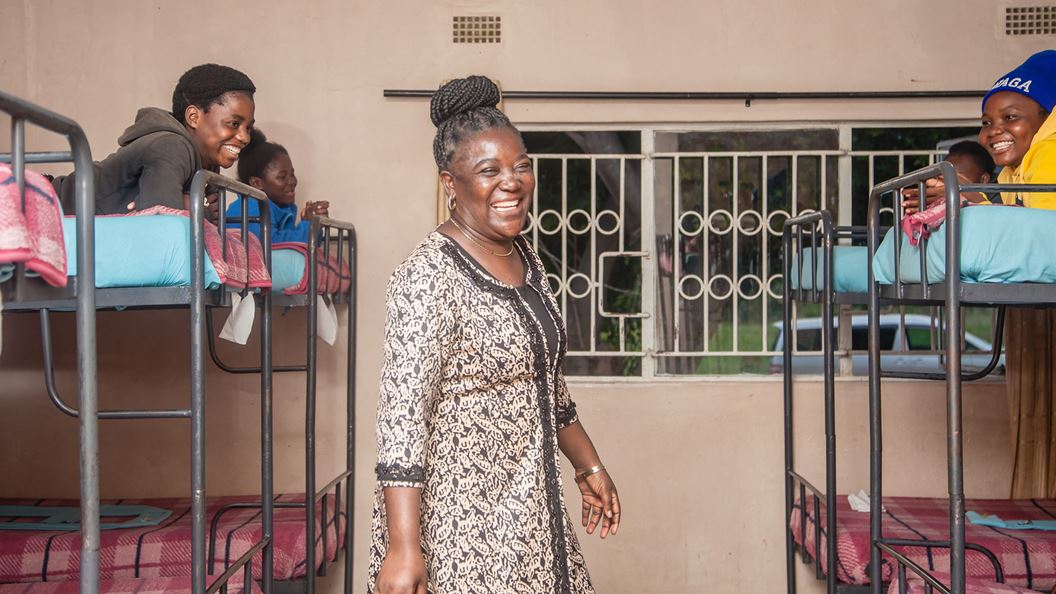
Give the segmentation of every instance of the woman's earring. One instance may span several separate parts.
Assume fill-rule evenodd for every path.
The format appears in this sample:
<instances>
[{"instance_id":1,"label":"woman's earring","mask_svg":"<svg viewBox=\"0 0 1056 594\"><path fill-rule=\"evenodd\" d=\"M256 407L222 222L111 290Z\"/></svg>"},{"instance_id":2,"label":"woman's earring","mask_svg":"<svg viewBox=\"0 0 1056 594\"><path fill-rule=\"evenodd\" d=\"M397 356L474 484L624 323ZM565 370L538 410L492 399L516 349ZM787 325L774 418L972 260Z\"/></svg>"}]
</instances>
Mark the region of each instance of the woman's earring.
<instances>
[{"instance_id":1,"label":"woman's earring","mask_svg":"<svg viewBox=\"0 0 1056 594\"><path fill-rule=\"evenodd\" d=\"M447 204L449 211L454 211L456 208L456 196L454 195L450 195L447 200Z\"/></svg>"}]
</instances>

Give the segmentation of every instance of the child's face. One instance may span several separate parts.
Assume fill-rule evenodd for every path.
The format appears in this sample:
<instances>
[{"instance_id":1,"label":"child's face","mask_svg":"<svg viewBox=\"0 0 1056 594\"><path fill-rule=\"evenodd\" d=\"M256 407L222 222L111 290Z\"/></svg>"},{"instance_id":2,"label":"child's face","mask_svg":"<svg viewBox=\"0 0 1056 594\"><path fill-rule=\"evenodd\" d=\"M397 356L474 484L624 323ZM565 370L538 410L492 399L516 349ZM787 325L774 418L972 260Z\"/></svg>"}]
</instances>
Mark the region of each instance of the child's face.
<instances>
[{"instance_id":1,"label":"child's face","mask_svg":"<svg viewBox=\"0 0 1056 594\"><path fill-rule=\"evenodd\" d=\"M997 165L1004 167L1018 167L1029 148L1033 138L1044 122L1045 114L1038 103L1022 94L1009 91L1001 91L991 96L987 101L982 116L979 142L989 151Z\"/></svg>"},{"instance_id":2,"label":"child's face","mask_svg":"<svg viewBox=\"0 0 1056 594\"><path fill-rule=\"evenodd\" d=\"M960 154L954 154L948 156L945 160L951 163L963 182L976 184L987 183L990 181L990 174L986 172L977 164L976 160L966 155Z\"/></svg>"},{"instance_id":3,"label":"child's face","mask_svg":"<svg viewBox=\"0 0 1056 594\"><path fill-rule=\"evenodd\" d=\"M287 154L279 152L264 170L259 187L268 195L269 199L278 204L285 206L295 203L295 193L297 181L291 159Z\"/></svg>"},{"instance_id":4,"label":"child's face","mask_svg":"<svg viewBox=\"0 0 1056 594\"><path fill-rule=\"evenodd\" d=\"M251 96L242 92L229 92L206 110L193 105L188 107L184 116L185 122L196 142L204 168L229 168L235 163L242 149L249 143L250 131L254 122L255 103Z\"/></svg>"}]
</instances>

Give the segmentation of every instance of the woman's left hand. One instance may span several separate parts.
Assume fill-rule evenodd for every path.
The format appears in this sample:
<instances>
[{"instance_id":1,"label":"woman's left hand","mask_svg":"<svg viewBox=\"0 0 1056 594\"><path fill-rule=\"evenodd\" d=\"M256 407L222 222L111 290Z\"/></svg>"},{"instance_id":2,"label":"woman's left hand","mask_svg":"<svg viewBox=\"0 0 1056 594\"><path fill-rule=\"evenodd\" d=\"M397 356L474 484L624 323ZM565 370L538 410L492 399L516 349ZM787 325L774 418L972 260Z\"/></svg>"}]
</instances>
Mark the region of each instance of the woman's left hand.
<instances>
[{"instance_id":1,"label":"woman's left hand","mask_svg":"<svg viewBox=\"0 0 1056 594\"><path fill-rule=\"evenodd\" d=\"M584 477L575 479L582 495L582 523L588 534L593 534L600 520L601 526L600 538L604 539L610 534L617 534L621 516L620 505L616 488L606 469Z\"/></svg>"}]
</instances>

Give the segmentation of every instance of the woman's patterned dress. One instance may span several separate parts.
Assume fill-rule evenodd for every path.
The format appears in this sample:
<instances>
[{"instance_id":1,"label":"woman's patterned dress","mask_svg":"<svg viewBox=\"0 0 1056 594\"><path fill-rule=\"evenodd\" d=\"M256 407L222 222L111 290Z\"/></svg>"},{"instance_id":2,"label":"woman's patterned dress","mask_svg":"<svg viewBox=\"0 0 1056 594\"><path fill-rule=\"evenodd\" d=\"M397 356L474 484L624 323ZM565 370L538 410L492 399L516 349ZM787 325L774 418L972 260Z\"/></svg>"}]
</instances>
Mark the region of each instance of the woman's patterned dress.
<instances>
[{"instance_id":1,"label":"woman's patterned dress","mask_svg":"<svg viewBox=\"0 0 1056 594\"><path fill-rule=\"evenodd\" d=\"M561 370L567 337L538 256L523 238L516 239L517 253L527 262L526 287L519 290L496 280L451 239L434 230L392 275L388 290L384 358L378 409L378 458L369 581L371 593L388 545L383 488L397 486L421 488L421 543L427 566L430 594L594 593L564 502L559 477L557 430L578 420ZM527 288L542 297L533 309L521 294ZM547 326L557 329L555 341L546 341Z\"/></svg>"}]
</instances>

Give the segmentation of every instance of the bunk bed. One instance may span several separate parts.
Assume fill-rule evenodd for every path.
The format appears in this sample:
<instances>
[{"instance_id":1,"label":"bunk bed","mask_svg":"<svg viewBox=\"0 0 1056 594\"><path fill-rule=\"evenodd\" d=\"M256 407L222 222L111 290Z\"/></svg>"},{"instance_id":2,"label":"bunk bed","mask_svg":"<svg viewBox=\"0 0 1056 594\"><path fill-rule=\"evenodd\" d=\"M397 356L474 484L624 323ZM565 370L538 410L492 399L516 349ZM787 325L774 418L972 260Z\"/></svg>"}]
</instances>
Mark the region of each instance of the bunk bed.
<instances>
[{"instance_id":1,"label":"bunk bed","mask_svg":"<svg viewBox=\"0 0 1056 594\"><path fill-rule=\"evenodd\" d=\"M99 593L101 554L98 448L98 419L187 419L191 424L190 566L187 575L192 594L227 590L228 579L240 572L248 575L253 557L261 552L264 574L263 591L271 592L272 537L271 350L271 291L264 290L255 295L260 304L262 501L260 538L207 586L205 555L206 536L204 455L205 391L205 313L207 305L223 305L228 298L217 269L232 274L226 278L248 289L270 281L270 219L262 217L261 245L247 233L240 233L242 276L215 257L207 258L208 236L202 199L209 184L220 189L222 204L228 189L261 201L261 211L267 214L267 198L261 192L208 171L199 171L193 178L189 217L176 217L189 260L189 282L160 282L158 286L126 286L98 288L98 264L108 258L96 249L93 167L89 147L80 127L70 119L0 91L0 109L11 117L12 133L11 174L17 187L16 204L23 218L27 218L26 163L73 162L76 176L75 237L65 246L67 253L75 245L76 276L69 278L39 278L27 273L27 261L16 261L13 273L1 286L4 312L36 312L40 315L45 353L45 376L48 393L63 412L80 419L80 514L72 529L79 534L80 550L76 553L80 592ZM169 307L189 310L191 391L189 406L180 409L98 410L97 389L97 349L94 320L97 308ZM52 311L76 311L77 323L79 396L76 407L69 405L55 387L51 370L50 317ZM68 137L71 152L26 152L24 127L27 122ZM238 251L227 233L217 233L221 251L237 262ZM57 207L58 201L45 184L37 183L32 190ZM144 217L125 217L135 224L143 223ZM207 269L212 269L211 283L207 285ZM245 577L241 588L246 589L251 580Z\"/></svg>"},{"instance_id":2,"label":"bunk bed","mask_svg":"<svg viewBox=\"0 0 1056 594\"><path fill-rule=\"evenodd\" d=\"M324 575L328 564L342 559L347 567L344 590L350 593L354 454L355 316L355 228L350 224L327 218L313 218L309 245L268 247L270 220L267 216L266 197L247 186L204 171L197 174L192 189L190 221L183 221L183 268L144 281L108 271L94 277L99 265L106 266L107 258L92 254L100 235L104 240L127 221L142 228L148 217L95 218L95 225L74 228L69 219L63 221L67 237L74 236L79 247L66 246L67 251L85 258L70 268L71 287L63 290L43 286L19 265L10 281L2 284L5 310L39 312L44 346L45 385L57 408L91 426L93 436L95 416L79 414L87 408L68 405L56 389L51 348L50 312L70 309L76 284L96 285L95 306L83 309L192 306L192 408L174 411L103 411L96 418L190 418L199 428L204 420L204 343L216 365L229 372L260 374L262 379L262 496L206 502L204 496L191 499L141 502L167 508L173 520L162 527L140 530L117 529L95 537L89 555L76 553L77 533L19 532L10 539L1 531L0 537L26 574L0 571L0 582L39 578L97 580L109 589L127 586L131 579L180 579L189 572L189 591L205 591L204 571L211 577L220 565L226 578L241 569L259 581L265 590L314 592L315 574ZM318 309L334 303L349 306L346 371L346 468L321 489L316 489L315 440ZM306 492L315 496L275 496L272 490L271 371L306 373ZM220 361L214 341L213 309L232 303L223 283L238 263L247 268L240 289L258 302L261 339L260 365L234 369ZM264 245L257 250L270 278L273 262L278 262L273 290L261 290L272 282L249 284L252 237L248 233L218 234L219 246L210 244L201 206L207 189L219 191L222 207L229 190L266 203L260 218L249 218L243 208L239 228L259 222ZM306 306L307 361L304 365L272 366L270 345L272 308ZM56 162L69 159L64 153L31 153L23 158L21 123L13 123L14 154L9 159L21 173L26 162ZM193 482L197 484L204 455L203 432L192 429ZM92 191L91 158L86 153L77 164L79 190ZM93 489L98 509L98 476L87 471L81 478ZM208 552L204 551L203 523L209 517ZM85 534L92 533L91 513L83 513ZM95 211L89 194L78 213ZM215 579L208 590L227 589L222 579ZM3 95L8 104L18 107L26 102ZM218 229L228 229L221 207ZM188 230L192 243L189 255L185 247ZM165 562L145 563L151 554ZM129 558L113 552L135 550ZM107 235L92 233L104 225ZM235 259L235 266L226 266L227 258ZM95 467L85 458L85 469Z\"/></svg>"},{"instance_id":3,"label":"bunk bed","mask_svg":"<svg viewBox=\"0 0 1056 594\"><path fill-rule=\"evenodd\" d=\"M1056 501L1036 500L1001 502L964 500L963 474L962 411L961 308L965 306L1056 305L1056 264L1051 264L1051 230L1056 224L1056 213L1034 209L978 206L962 210L961 192L1053 192L1056 185L960 185L950 164L940 163L881 183L872 189L869 202L870 306L869 377L870 421L870 554L871 592L882 591L880 575L888 559L896 574L891 588L903 593L912 587L928 591L959 594L982 588L1009 593L1019 589L1051 588L1056 580L1056 535L1040 531L1015 531L966 523L966 508L985 511L985 506L1019 506L1019 511L1006 512L1004 519L1052 518ZM881 390L879 356L879 306L880 302L942 305L944 313L945 343L948 374L946 382L949 498L940 500L945 508L941 523L948 536L944 558L923 558L899 538L891 538L882 520L884 508L901 500L883 497ZM912 249L901 234L888 233L882 241L878 220L881 199L915 186L923 193L924 180L941 176L945 185L945 215L943 228ZM991 558L999 561L992 574L979 573L972 558L979 548L987 548ZM1006 545L982 539L995 531L1014 543L1010 557ZM1015 255L1032 253L1029 265ZM1029 252L1031 246L1042 246L1041 252ZM961 235L973 237L969 243ZM900 216L896 199L896 217Z\"/></svg>"},{"instance_id":4,"label":"bunk bed","mask_svg":"<svg viewBox=\"0 0 1056 594\"><path fill-rule=\"evenodd\" d=\"M828 211L813 211L788 219L783 228L784 277L783 298L783 361L785 456L786 585L788 593L796 592L796 562L797 552L804 564L813 564L815 579L826 581L826 592L865 593L870 581L868 562L869 523L867 515L852 511L845 495L837 495L836 465L835 383L837 344L845 352L852 348L849 306L869 305L869 252L865 245L854 245L868 238L868 227L835 226ZM823 367L822 371L824 422L824 490L816 486L796 470L794 451L794 358L796 350L795 308L801 302L821 305L820 339ZM998 309L994 331L997 338L989 360L983 368L963 374L964 379L970 381L986 377L997 368L1000 359L1004 309ZM929 559L944 546L941 538L926 538L918 534L897 532L901 526L899 517L891 511L884 521L905 540L917 539L917 545ZM882 376L915 379L941 379L945 374L930 372L882 372ZM837 334L835 307L840 308L841 328L847 329ZM888 570L883 576L885 583L892 578Z\"/></svg>"}]
</instances>

